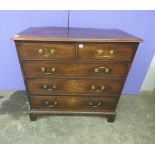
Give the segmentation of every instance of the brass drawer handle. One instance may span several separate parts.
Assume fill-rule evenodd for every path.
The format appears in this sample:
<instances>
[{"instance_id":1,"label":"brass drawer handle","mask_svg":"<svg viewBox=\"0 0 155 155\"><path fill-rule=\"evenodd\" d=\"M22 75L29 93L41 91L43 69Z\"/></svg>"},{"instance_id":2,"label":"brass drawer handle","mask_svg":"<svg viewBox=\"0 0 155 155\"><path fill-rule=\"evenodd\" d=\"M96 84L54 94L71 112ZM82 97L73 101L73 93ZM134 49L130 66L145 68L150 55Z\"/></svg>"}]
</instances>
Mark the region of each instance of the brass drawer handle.
<instances>
[{"instance_id":1,"label":"brass drawer handle","mask_svg":"<svg viewBox=\"0 0 155 155\"><path fill-rule=\"evenodd\" d=\"M96 73L102 72L103 73L109 73L110 72L110 68L102 67L97 67L99 68L95 68L94 71Z\"/></svg>"},{"instance_id":2,"label":"brass drawer handle","mask_svg":"<svg viewBox=\"0 0 155 155\"><path fill-rule=\"evenodd\" d=\"M46 101L42 104L44 104L44 106L51 108L55 107L58 103L57 101Z\"/></svg>"},{"instance_id":3,"label":"brass drawer handle","mask_svg":"<svg viewBox=\"0 0 155 155\"><path fill-rule=\"evenodd\" d=\"M51 68L41 67L41 72L45 74L53 74L56 70L56 68L54 67Z\"/></svg>"},{"instance_id":4,"label":"brass drawer handle","mask_svg":"<svg viewBox=\"0 0 155 155\"><path fill-rule=\"evenodd\" d=\"M50 91L52 91L56 89L56 85L55 84L50 86L46 84L43 84L43 89Z\"/></svg>"},{"instance_id":5,"label":"brass drawer handle","mask_svg":"<svg viewBox=\"0 0 155 155\"><path fill-rule=\"evenodd\" d=\"M105 90L106 87L104 86L98 86L92 85L91 88L91 90L93 90L97 92L101 92Z\"/></svg>"},{"instance_id":6,"label":"brass drawer handle","mask_svg":"<svg viewBox=\"0 0 155 155\"><path fill-rule=\"evenodd\" d=\"M95 50L97 51L97 55L101 57L108 57L113 56L115 52L113 51L115 50L104 51L106 50L98 49L100 50Z\"/></svg>"},{"instance_id":7,"label":"brass drawer handle","mask_svg":"<svg viewBox=\"0 0 155 155\"><path fill-rule=\"evenodd\" d=\"M89 105L94 108L99 107L103 104L99 101L97 102L89 102Z\"/></svg>"},{"instance_id":8,"label":"brass drawer handle","mask_svg":"<svg viewBox=\"0 0 155 155\"><path fill-rule=\"evenodd\" d=\"M45 48L44 50L40 48L38 51L38 53L44 57L49 57L54 55L55 54L55 50L54 49L50 49L50 50Z\"/></svg>"}]
</instances>

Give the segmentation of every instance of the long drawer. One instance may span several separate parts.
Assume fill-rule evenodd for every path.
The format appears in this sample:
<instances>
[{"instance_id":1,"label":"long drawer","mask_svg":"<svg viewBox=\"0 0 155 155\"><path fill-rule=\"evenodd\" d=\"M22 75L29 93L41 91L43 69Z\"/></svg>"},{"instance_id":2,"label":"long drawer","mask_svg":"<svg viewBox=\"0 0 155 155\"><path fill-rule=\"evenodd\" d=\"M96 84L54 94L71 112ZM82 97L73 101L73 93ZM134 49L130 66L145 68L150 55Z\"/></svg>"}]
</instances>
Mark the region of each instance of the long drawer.
<instances>
[{"instance_id":1,"label":"long drawer","mask_svg":"<svg viewBox=\"0 0 155 155\"><path fill-rule=\"evenodd\" d=\"M116 105L116 103L117 97L87 97L69 96L70 97L62 96L38 96L30 95L31 107L33 109L51 110L70 110L77 111L81 110L86 111L92 110L90 111L104 111L109 110L113 111L115 109Z\"/></svg>"},{"instance_id":2,"label":"long drawer","mask_svg":"<svg viewBox=\"0 0 155 155\"><path fill-rule=\"evenodd\" d=\"M21 60L62 60L73 59L75 57L76 45L74 44L62 44L56 43L58 44L52 43L18 43L20 44L16 44L17 49Z\"/></svg>"},{"instance_id":3,"label":"long drawer","mask_svg":"<svg viewBox=\"0 0 155 155\"><path fill-rule=\"evenodd\" d=\"M122 64L124 63L70 63L72 62L64 63L56 63L45 61L30 61L23 63L23 68L24 74L25 76L29 76L56 77L106 77L121 78L125 77L128 71L129 65L126 63Z\"/></svg>"},{"instance_id":4,"label":"long drawer","mask_svg":"<svg viewBox=\"0 0 155 155\"><path fill-rule=\"evenodd\" d=\"M88 61L92 60L105 61L131 61L135 52L137 48L137 43L109 43L95 44L91 44L85 43L87 44L83 44L79 45L78 52L80 61L81 60Z\"/></svg>"},{"instance_id":5,"label":"long drawer","mask_svg":"<svg viewBox=\"0 0 155 155\"><path fill-rule=\"evenodd\" d=\"M49 79L37 78L35 79L27 79L27 83L28 91L29 93L40 94L51 94L49 95L58 94L68 94L70 95L75 94L79 94L79 95L83 94L102 95L118 95L120 92L122 88L124 81L122 80L113 80L105 79L107 80L95 79L89 79L85 80L81 79L76 80L71 79L67 80L63 79Z\"/></svg>"}]
</instances>

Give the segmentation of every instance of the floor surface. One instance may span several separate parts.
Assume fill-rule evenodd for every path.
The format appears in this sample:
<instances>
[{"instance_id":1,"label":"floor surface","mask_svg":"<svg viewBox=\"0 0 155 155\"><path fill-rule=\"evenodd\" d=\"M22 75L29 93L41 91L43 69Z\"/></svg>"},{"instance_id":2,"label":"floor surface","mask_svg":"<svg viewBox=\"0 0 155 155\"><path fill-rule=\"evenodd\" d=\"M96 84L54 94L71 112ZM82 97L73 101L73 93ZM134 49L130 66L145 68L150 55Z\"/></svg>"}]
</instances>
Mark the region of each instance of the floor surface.
<instances>
[{"instance_id":1,"label":"floor surface","mask_svg":"<svg viewBox=\"0 0 155 155\"><path fill-rule=\"evenodd\" d=\"M9 143L23 143L30 144L35 143L48 144L46 143L55 144L102 144L137 143L145 144L150 143L155 143L155 92L146 92L139 95L122 95L117 108L117 115L116 119L114 123L108 123L106 118L98 116L97 117L91 116L44 116L33 122L29 122L29 117L27 113L28 109L28 103L26 95L24 91L0 91L0 144Z\"/></svg>"}]
</instances>

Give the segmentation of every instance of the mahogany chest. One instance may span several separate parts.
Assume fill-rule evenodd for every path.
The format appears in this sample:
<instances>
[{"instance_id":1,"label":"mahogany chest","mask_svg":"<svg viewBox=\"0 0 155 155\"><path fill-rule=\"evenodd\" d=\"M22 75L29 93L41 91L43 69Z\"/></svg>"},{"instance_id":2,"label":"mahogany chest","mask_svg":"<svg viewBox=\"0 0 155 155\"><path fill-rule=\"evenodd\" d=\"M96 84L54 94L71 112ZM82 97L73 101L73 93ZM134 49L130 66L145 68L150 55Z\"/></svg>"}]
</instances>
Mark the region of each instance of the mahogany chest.
<instances>
[{"instance_id":1,"label":"mahogany chest","mask_svg":"<svg viewBox=\"0 0 155 155\"><path fill-rule=\"evenodd\" d=\"M109 122L113 122L116 115L115 110L117 105L125 82L139 43L143 40L117 29L103 29L81 28L50 27L32 27L12 37L15 42L16 47L22 71L28 97L30 106L29 116L32 121L36 120L38 115L47 114L78 114L101 115L107 117Z\"/></svg>"}]
</instances>

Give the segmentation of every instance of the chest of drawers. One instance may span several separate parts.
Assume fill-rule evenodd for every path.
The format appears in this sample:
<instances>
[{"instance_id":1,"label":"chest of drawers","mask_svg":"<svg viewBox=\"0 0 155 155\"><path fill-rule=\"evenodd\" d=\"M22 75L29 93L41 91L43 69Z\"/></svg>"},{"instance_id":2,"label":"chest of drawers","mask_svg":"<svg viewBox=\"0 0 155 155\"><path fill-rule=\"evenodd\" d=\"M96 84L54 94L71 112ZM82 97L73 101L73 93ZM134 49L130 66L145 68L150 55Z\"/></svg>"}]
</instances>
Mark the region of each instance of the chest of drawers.
<instances>
[{"instance_id":1,"label":"chest of drawers","mask_svg":"<svg viewBox=\"0 0 155 155\"><path fill-rule=\"evenodd\" d=\"M78 28L48 27L36 27L30 28L12 37L15 42L16 47L22 71L30 105L30 120L35 121L38 115L49 114L78 114L101 115L107 117L109 122L113 122L116 115L115 110L131 65L138 46L142 39L135 37L120 30L114 29L100 29Z\"/></svg>"}]
</instances>

